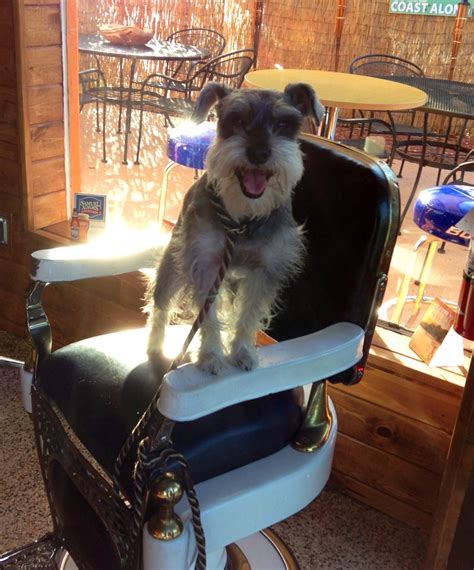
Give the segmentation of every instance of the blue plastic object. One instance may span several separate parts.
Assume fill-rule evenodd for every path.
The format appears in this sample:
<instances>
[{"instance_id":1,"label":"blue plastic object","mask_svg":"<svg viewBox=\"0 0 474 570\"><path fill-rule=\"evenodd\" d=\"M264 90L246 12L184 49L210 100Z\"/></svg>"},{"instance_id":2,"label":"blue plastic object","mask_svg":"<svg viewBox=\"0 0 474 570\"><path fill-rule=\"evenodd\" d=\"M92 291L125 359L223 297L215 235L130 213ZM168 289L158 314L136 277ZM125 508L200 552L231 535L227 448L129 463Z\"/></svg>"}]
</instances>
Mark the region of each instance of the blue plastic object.
<instances>
[{"instance_id":1,"label":"blue plastic object","mask_svg":"<svg viewBox=\"0 0 474 570\"><path fill-rule=\"evenodd\" d=\"M174 128L170 128L168 131L167 155L172 161L181 165L200 170L204 169L205 158L210 145L216 136L216 122L211 122L207 121L197 125L193 123L184 123Z\"/></svg>"},{"instance_id":2,"label":"blue plastic object","mask_svg":"<svg viewBox=\"0 0 474 570\"><path fill-rule=\"evenodd\" d=\"M430 188L420 192L414 208L414 221L422 230L447 241L465 246L469 245L470 237L464 232L453 228L474 206L474 187L463 185L452 184Z\"/></svg>"}]
</instances>

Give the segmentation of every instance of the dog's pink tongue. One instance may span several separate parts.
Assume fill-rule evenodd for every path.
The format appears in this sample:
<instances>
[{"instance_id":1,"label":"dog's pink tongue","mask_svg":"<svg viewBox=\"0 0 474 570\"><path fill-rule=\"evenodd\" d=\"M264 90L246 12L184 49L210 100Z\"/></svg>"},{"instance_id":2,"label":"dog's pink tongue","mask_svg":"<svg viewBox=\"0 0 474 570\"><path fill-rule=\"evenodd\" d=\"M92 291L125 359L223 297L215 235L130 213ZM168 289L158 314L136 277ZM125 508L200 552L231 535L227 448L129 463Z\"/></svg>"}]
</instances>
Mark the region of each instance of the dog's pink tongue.
<instances>
[{"instance_id":1,"label":"dog's pink tongue","mask_svg":"<svg viewBox=\"0 0 474 570\"><path fill-rule=\"evenodd\" d=\"M243 176L243 183L248 194L253 196L258 197L263 194L266 188L267 182L266 176L264 172L257 170L247 169Z\"/></svg>"}]
</instances>

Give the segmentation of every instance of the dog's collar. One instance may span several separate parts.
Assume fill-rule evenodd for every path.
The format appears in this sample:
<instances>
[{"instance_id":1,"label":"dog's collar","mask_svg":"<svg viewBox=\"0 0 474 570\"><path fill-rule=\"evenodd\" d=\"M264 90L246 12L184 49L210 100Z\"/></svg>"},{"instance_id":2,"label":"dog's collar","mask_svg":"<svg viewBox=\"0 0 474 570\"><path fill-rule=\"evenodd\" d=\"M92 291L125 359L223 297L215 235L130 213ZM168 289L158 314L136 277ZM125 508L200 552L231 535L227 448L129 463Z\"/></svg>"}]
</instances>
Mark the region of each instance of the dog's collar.
<instances>
[{"instance_id":1,"label":"dog's collar","mask_svg":"<svg viewBox=\"0 0 474 570\"><path fill-rule=\"evenodd\" d=\"M273 213L273 212L266 216L247 218L245 218L239 221L235 221L228 213L221 198L212 184L212 199L218 215L227 231L233 233L247 237L252 237L257 230L267 222Z\"/></svg>"}]
</instances>

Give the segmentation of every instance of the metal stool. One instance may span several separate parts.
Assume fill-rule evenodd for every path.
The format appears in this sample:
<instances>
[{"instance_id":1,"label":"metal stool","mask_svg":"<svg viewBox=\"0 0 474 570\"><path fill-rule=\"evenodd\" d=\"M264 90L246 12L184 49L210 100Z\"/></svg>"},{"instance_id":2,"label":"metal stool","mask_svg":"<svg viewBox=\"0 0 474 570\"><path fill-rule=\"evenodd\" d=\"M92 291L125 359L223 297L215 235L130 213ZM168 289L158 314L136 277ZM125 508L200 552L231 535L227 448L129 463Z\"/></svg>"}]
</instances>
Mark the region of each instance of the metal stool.
<instances>
[{"instance_id":1,"label":"metal stool","mask_svg":"<svg viewBox=\"0 0 474 570\"><path fill-rule=\"evenodd\" d=\"M425 291L436 251L444 252L445 241L468 247L470 242L470 235L455 227L458 222L474 207L474 187L465 184L453 183L426 189L420 193L414 208L414 221L418 227L428 234L421 237L416 243L410 265L404 277L398 297L390 300L382 305L380 315L382 320L389 324L398 325L407 330L419 313L422 303L428 303L433 301L433 297L425 296ZM427 248L419 275L415 282L419 287L417 295L408 295L409 287L414 274L419 253L425 243ZM405 325L400 325L403 311L406 303L413 303L412 311ZM447 300L442 300L448 305L457 307L457 303ZM393 307L393 312L389 320L388 313Z\"/></svg>"},{"instance_id":2,"label":"metal stool","mask_svg":"<svg viewBox=\"0 0 474 570\"><path fill-rule=\"evenodd\" d=\"M216 135L216 122L206 121L200 124L196 124L189 122L183 123L177 127L168 129L167 157L171 159L164 169L159 205L158 220L160 231L162 227L164 219L168 185L168 179L171 171L178 165L186 166L195 170L196 174L196 179L199 175L199 171L204 169L205 159L209 148Z\"/></svg>"}]
</instances>

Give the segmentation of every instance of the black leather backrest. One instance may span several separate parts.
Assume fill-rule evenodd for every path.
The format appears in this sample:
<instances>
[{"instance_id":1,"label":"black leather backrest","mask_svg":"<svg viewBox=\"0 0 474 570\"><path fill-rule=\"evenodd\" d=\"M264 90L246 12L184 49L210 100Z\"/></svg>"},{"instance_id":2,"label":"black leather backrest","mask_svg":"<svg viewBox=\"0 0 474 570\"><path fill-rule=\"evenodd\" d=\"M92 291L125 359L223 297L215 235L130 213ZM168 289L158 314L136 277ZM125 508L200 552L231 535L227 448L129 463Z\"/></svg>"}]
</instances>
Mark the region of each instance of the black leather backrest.
<instances>
[{"instance_id":1,"label":"black leather backrest","mask_svg":"<svg viewBox=\"0 0 474 570\"><path fill-rule=\"evenodd\" d=\"M295 220L304 225L308 244L307 258L304 271L289 287L283 296L282 309L273 321L269 333L279 340L292 338L318 330L339 321L349 321L359 325L368 332L367 352L375 323L375 310L381 299L374 299L378 292L378 284L382 275L387 273L398 229L399 211L399 195L395 177L386 165L377 162L362 154L332 142L312 137L302 137L302 147L305 157L305 174L295 190L293 205Z\"/></svg>"}]
</instances>

